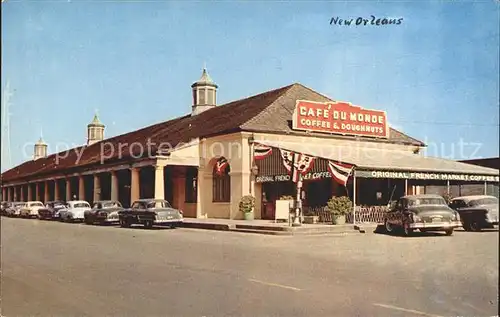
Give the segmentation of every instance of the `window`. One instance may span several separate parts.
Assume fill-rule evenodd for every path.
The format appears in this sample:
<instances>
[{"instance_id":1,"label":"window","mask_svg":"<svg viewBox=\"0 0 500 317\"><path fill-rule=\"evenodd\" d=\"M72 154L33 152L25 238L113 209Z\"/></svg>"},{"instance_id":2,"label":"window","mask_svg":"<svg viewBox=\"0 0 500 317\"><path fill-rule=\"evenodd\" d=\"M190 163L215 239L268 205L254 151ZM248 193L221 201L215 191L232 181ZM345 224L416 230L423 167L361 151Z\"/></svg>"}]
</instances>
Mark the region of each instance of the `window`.
<instances>
[{"instance_id":1,"label":"window","mask_svg":"<svg viewBox=\"0 0 500 317\"><path fill-rule=\"evenodd\" d=\"M231 191L230 176L229 174L230 170L230 166L228 165L224 168L222 172L218 173L217 170L217 162L213 170L213 202L230 202L230 195Z\"/></svg>"},{"instance_id":2,"label":"window","mask_svg":"<svg viewBox=\"0 0 500 317\"><path fill-rule=\"evenodd\" d=\"M200 105L202 105L206 104L205 95L205 89L199 89L198 92L199 96L198 94L198 102L199 100L198 104Z\"/></svg>"},{"instance_id":3,"label":"window","mask_svg":"<svg viewBox=\"0 0 500 317\"><path fill-rule=\"evenodd\" d=\"M114 202L109 202L103 203L103 207L101 208L113 208L120 207L120 208L122 207L121 203L117 201L112 201Z\"/></svg>"},{"instance_id":4,"label":"window","mask_svg":"<svg viewBox=\"0 0 500 317\"><path fill-rule=\"evenodd\" d=\"M492 204L497 205L498 203L498 199L495 197L488 197L480 199L470 201L469 205L472 207L483 205L488 205Z\"/></svg>"},{"instance_id":5,"label":"window","mask_svg":"<svg viewBox=\"0 0 500 317\"><path fill-rule=\"evenodd\" d=\"M210 89L208 89L207 92L207 104L214 105L215 105L214 92L214 90Z\"/></svg>"},{"instance_id":6,"label":"window","mask_svg":"<svg viewBox=\"0 0 500 317\"><path fill-rule=\"evenodd\" d=\"M193 90L193 105L197 105L198 104L197 101L197 91L195 90Z\"/></svg>"},{"instance_id":7,"label":"window","mask_svg":"<svg viewBox=\"0 0 500 317\"><path fill-rule=\"evenodd\" d=\"M185 202L188 203L196 203L197 201L197 191L198 181L197 176L198 172L197 168L188 167L186 171L185 188Z\"/></svg>"},{"instance_id":8,"label":"window","mask_svg":"<svg viewBox=\"0 0 500 317\"><path fill-rule=\"evenodd\" d=\"M134 202L131 207L131 208L136 209L142 209L144 208L144 204L141 202L135 201L137 202Z\"/></svg>"},{"instance_id":9,"label":"window","mask_svg":"<svg viewBox=\"0 0 500 317\"><path fill-rule=\"evenodd\" d=\"M79 203L74 203L73 206L73 208L90 208L90 205L88 203L84 202L77 202Z\"/></svg>"},{"instance_id":10,"label":"window","mask_svg":"<svg viewBox=\"0 0 500 317\"><path fill-rule=\"evenodd\" d=\"M172 208L169 202L165 200L156 200L151 202L150 201L147 205L148 210L149 209L162 208Z\"/></svg>"},{"instance_id":11,"label":"window","mask_svg":"<svg viewBox=\"0 0 500 317\"><path fill-rule=\"evenodd\" d=\"M449 206L449 207L453 209L462 208L466 206L466 203L462 200L453 200Z\"/></svg>"}]
</instances>

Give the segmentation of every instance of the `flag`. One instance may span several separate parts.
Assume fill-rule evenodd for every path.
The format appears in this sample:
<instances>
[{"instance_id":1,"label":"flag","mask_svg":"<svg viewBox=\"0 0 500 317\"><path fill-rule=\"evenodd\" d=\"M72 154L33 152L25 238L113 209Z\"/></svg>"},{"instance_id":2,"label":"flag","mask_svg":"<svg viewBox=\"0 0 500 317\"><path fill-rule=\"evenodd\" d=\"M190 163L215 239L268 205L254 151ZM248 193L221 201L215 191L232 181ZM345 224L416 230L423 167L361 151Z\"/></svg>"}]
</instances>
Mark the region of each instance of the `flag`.
<instances>
[{"instance_id":1,"label":"flag","mask_svg":"<svg viewBox=\"0 0 500 317\"><path fill-rule=\"evenodd\" d=\"M216 163L216 173L220 175L224 174L224 173L226 169L229 164L227 160L223 157L222 157L218 159Z\"/></svg>"},{"instance_id":2,"label":"flag","mask_svg":"<svg viewBox=\"0 0 500 317\"><path fill-rule=\"evenodd\" d=\"M257 160L263 159L268 156L272 154L272 149L271 147L256 143L254 149L254 158Z\"/></svg>"},{"instance_id":3,"label":"flag","mask_svg":"<svg viewBox=\"0 0 500 317\"><path fill-rule=\"evenodd\" d=\"M304 154L293 152L288 150L280 149L280 152L283 159L283 163L285 167L292 177L292 181L296 182L300 179L299 174L305 175L312 167L314 162L314 157Z\"/></svg>"},{"instance_id":4,"label":"flag","mask_svg":"<svg viewBox=\"0 0 500 317\"><path fill-rule=\"evenodd\" d=\"M293 157L293 152L292 152L288 150L280 149L280 151L283 161L284 167L288 170L286 171L290 172L292 171Z\"/></svg>"},{"instance_id":5,"label":"flag","mask_svg":"<svg viewBox=\"0 0 500 317\"><path fill-rule=\"evenodd\" d=\"M352 172L354 165L352 165L344 163L329 161L328 164L328 168L333 177L336 181L344 186L346 186L349 177Z\"/></svg>"},{"instance_id":6,"label":"flag","mask_svg":"<svg viewBox=\"0 0 500 317\"><path fill-rule=\"evenodd\" d=\"M300 154L299 159L296 161L296 165L301 174L304 175L313 167L314 159L316 157L304 154Z\"/></svg>"}]
</instances>

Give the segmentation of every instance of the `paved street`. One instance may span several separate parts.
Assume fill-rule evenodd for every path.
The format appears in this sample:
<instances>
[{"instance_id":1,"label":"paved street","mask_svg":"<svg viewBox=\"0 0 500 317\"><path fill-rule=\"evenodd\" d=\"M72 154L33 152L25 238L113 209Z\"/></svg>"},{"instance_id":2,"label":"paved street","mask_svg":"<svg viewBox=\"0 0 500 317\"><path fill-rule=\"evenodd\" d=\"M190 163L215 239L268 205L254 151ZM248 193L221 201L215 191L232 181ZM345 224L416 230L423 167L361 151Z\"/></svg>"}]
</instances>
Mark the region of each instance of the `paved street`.
<instances>
[{"instance_id":1,"label":"paved street","mask_svg":"<svg viewBox=\"0 0 500 317\"><path fill-rule=\"evenodd\" d=\"M1 303L3 316L258 316L491 316L498 312L498 232L457 232L451 238L443 235L405 238L375 234L338 236L273 236L188 229L129 229L7 218L1 217L2 267Z\"/></svg>"}]
</instances>

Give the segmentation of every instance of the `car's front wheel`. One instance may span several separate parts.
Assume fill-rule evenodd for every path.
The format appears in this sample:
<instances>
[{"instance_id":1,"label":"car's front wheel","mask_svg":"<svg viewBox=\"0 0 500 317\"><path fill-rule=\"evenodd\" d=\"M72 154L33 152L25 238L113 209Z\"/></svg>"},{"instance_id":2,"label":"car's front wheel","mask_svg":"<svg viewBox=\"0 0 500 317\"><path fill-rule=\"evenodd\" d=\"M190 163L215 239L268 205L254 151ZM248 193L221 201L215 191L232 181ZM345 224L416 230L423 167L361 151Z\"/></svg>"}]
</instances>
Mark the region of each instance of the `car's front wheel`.
<instances>
[{"instance_id":1,"label":"car's front wheel","mask_svg":"<svg viewBox=\"0 0 500 317\"><path fill-rule=\"evenodd\" d=\"M472 232L473 231L477 232L481 231L481 227L477 221L471 221L469 225L469 226Z\"/></svg>"},{"instance_id":2,"label":"car's front wheel","mask_svg":"<svg viewBox=\"0 0 500 317\"><path fill-rule=\"evenodd\" d=\"M445 235L447 236L451 236L453 234L454 230L455 229L452 228L445 230Z\"/></svg>"},{"instance_id":3,"label":"car's front wheel","mask_svg":"<svg viewBox=\"0 0 500 317\"><path fill-rule=\"evenodd\" d=\"M385 219L384 224L385 229L387 233L392 233L394 229L392 225L392 223L391 225L387 219Z\"/></svg>"},{"instance_id":4,"label":"car's front wheel","mask_svg":"<svg viewBox=\"0 0 500 317\"><path fill-rule=\"evenodd\" d=\"M88 216L84 216L84 223L88 225L92 225L93 224L91 220L90 220Z\"/></svg>"},{"instance_id":5,"label":"car's front wheel","mask_svg":"<svg viewBox=\"0 0 500 317\"><path fill-rule=\"evenodd\" d=\"M151 229L153 226L153 220L146 220L144 223L144 227L148 229Z\"/></svg>"},{"instance_id":6,"label":"car's front wheel","mask_svg":"<svg viewBox=\"0 0 500 317\"><path fill-rule=\"evenodd\" d=\"M130 221L129 223L128 219L124 218L120 218L119 222L121 227L124 228L129 228L130 226Z\"/></svg>"}]
</instances>

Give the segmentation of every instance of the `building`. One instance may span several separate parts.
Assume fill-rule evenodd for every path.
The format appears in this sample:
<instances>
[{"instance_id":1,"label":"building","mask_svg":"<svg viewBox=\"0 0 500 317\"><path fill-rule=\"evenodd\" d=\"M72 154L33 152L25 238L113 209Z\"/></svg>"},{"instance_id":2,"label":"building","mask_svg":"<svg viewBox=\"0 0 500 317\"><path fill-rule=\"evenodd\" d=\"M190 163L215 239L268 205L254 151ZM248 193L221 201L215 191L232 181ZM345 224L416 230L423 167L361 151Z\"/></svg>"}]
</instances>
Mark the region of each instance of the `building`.
<instances>
[{"instance_id":1,"label":"building","mask_svg":"<svg viewBox=\"0 0 500 317\"><path fill-rule=\"evenodd\" d=\"M466 160L462 160L461 162L491 168L495 169L500 170L500 157L493 157L491 158L472 159Z\"/></svg>"},{"instance_id":2,"label":"building","mask_svg":"<svg viewBox=\"0 0 500 317\"><path fill-rule=\"evenodd\" d=\"M335 101L298 83L222 105L216 103L218 88L204 68L201 78L191 86L193 101L190 114L121 135L104 139L105 128L96 115L87 128L87 144L67 151L48 155L43 141L36 143L34 159L2 173L2 195L11 201L70 199L74 197L92 202L103 199L118 199L126 206L138 198L167 199L187 217L242 219L238 206L241 196L250 194L256 197L255 218L273 218L273 203L282 196L300 194L305 207L322 206L333 195L349 195L356 205L381 205L406 193L421 193L426 184L433 183L453 184L458 182L488 184L499 184L498 170L443 159L424 157L421 153L424 143L388 126L386 112L366 109L343 102Z\"/></svg>"}]
</instances>

